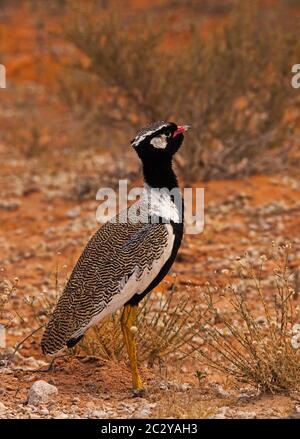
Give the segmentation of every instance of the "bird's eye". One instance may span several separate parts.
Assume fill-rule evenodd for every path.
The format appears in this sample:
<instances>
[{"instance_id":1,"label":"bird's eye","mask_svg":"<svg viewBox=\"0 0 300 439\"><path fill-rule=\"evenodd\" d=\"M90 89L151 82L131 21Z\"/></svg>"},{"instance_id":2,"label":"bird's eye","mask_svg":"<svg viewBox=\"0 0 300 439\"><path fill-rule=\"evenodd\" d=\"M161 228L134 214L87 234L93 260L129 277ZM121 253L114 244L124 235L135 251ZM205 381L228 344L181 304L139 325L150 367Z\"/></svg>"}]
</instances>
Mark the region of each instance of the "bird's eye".
<instances>
[{"instance_id":1,"label":"bird's eye","mask_svg":"<svg viewBox=\"0 0 300 439\"><path fill-rule=\"evenodd\" d=\"M167 132L166 135L166 137L170 137L171 136L171 132Z\"/></svg>"}]
</instances>

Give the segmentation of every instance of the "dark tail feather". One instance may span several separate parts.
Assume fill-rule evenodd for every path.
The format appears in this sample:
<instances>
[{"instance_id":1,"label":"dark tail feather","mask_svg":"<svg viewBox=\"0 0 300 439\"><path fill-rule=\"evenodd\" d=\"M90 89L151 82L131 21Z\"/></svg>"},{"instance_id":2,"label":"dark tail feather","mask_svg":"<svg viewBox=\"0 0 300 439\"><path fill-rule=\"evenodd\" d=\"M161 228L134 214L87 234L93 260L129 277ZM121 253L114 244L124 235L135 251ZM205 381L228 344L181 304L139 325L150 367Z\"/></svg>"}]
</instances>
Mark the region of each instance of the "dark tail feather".
<instances>
[{"instance_id":1,"label":"dark tail feather","mask_svg":"<svg viewBox=\"0 0 300 439\"><path fill-rule=\"evenodd\" d=\"M68 348L72 348L73 347L82 339L83 335L80 335L80 336L76 338L72 338L68 340L66 344Z\"/></svg>"}]
</instances>

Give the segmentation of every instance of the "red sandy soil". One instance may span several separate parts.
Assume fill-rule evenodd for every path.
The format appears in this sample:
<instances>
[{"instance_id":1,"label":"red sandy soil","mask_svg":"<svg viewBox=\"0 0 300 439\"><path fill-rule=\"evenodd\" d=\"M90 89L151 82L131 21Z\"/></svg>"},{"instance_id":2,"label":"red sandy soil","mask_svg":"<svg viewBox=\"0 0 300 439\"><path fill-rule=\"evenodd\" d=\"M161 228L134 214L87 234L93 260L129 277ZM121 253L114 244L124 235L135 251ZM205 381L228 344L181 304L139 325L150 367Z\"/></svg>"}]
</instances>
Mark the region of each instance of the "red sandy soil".
<instances>
[{"instance_id":1,"label":"red sandy soil","mask_svg":"<svg viewBox=\"0 0 300 439\"><path fill-rule=\"evenodd\" d=\"M177 274L179 293L181 289L191 288L192 300L197 302L197 287L202 286L217 275L226 282L226 275L222 275L222 269L231 267L231 260L247 251L262 254L269 253L272 239L278 242L293 242L292 258L290 268L299 266L300 243L296 233L300 228L300 186L297 180L279 176L257 176L244 180L210 182L200 186L205 188L205 201L208 223L201 235L186 235L172 272ZM21 296L38 294L48 284L53 286L55 269L57 263L62 277L69 273L89 237L98 226L93 216L98 202L90 200L81 201L69 199L59 195L49 199L46 187L35 192L15 197L22 204L14 210L1 209L1 228L0 239L5 245L5 252L1 257L0 264L3 270L3 277L10 279L19 278L17 295L12 304L8 304L7 311L27 317L27 322L22 324L17 320L8 331L7 345L12 346L21 340L37 325L32 316L30 307L25 307ZM3 401L13 412L18 404L24 404L32 381L43 379L56 385L60 392L56 400L48 405L56 416L64 412L70 414L76 395L81 399L76 402L78 416L89 416L84 409L88 400L97 407L112 410L113 416L128 416L119 406L120 401L124 401L132 408L136 402L130 398L130 373L124 360L119 363L81 356L77 357L72 356L58 360L53 369L46 373L31 373L27 371L14 371L2 376ZM255 396L242 403L231 395L225 398L210 390L200 395L195 375L195 364L187 362L183 367L165 364L163 372L141 366L141 373L150 390L140 404L156 404L147 416L164 413L167 401L177 396L179 402L184 398L197 398L196 416L210 416L217 412L218 407L230 406L234 413L242 411L253 412L259 417L286 416L292 411L296 400L289 396ZM24 356L46 361L39 349L40 333L26 341L20 352ZM270 213L272 225L265 231L259 219L259 211L270 206L279 206L284 203L284 212L276 213L276 209ZM237 389L224 377L215 374L207 383L216 382L228 389ZM177 416L184 409L171 402L169 416ZM67 213L78 206L82 209L76 218L70 218ZM168 287L164 282L156 289L168 293ZM239 202L241 198L247 201L245 206L240 207ZM215 216L210 209L217 209L221 213ZM184 389L187 384L191 387L188 395ZM164 390L167 375L169 390ZM29 412L21 414L17 409L18 416L27 416ZM229 204L231 210L221 212ZM8 164L5 171L13 172ZM131 413L141 416L137 409ZM172 388L174 381L177 389Z\"/></svg>"},{"instance_id":2,"label":"red sandy soil","mask_svg":"<svg viewBox=\"0 0 300 439\"><path fill-rule=\"evenodd\" d=\"M7 346L11 348L37 327L31 308L24 304L24 296L34 297L43 291L53 291L57 266L61 283L67 277L90 236L97 229L95 192L110 168L112 176L120 177L114 156L102 151L94 152L92 162L89 155L82 152L71 158L66 155L61 145L56 158L27 159L17 150L11 148L13 136L24 132L28 137L28 126L15 126L15 117L10 117L3 111L0 117L10 142L0 142L1 173L0 178L0 261L1 277L12 280L19 277L17 294L6 308L7 315L15 316L7 335ZM126 361L119 362L81 355L59 358L49 372L33 372L35 360L49 361L40 352L40 331L25 342L20 351L23 357L18 358L14 367L1 365L0 401L8 408L4 417L50 417L61 416L100 417L103 412L109 417L152 417L156 416L177 417L207 417L216 415L220 409L227 413L226 417L287 417L298 408L299 397L298 393L283 395L266 395L254 393L218 373L208 377L204 386L200 387L195 375L195 363L191 361L175 366L168 362L161 368L151 369L141 363L141 374L149 390L144 398L132 399L130 389L130 373ZM190 290L192 301L199 301L197 292L207 281L228 280L222 269L231 269L234 259L247 251L255 258L268 253L272 242L292 242L291 270L300 266L300 179L284 175L265 176L259 175L241 180L213 181L209 183L198 182L195 186L205 188L205 228L203 234L186 236L172 272L177 274L178 292ZM22 4L2 19L0 40L8 77L21 92L31 83L44 87L53 86L59 68L58 63L49 51L49 45L61 44L56 16L48 16L45 27L39 27L39 17ZM43 379L57 386L59 393L55 399L37 409L26 404L29 388L36 379ZM204 16L202 30L205 35L222 25L227 18ZM88 177L94 177L93 186L87 199L81 199L75 189ZM121 164L122 170L136 172L138 164L132 153L127 151ZM1 103L1 108L15 110L16 91L9 88ZM179 29L176 38L166 42L166 48L178 41L182 45L188 36L185 30ZM170 275L157 289L167 295L174 278ZM140 11L152 4L149 0L133 1L135 9ZM45 148L51 145L49 132L43 132L41 143ZM24 367L27 357L35 357L29 371ZM42 93L39 99L41 104L52 99ZM61 108L56 104L57 118L62 118ZM138 182L133 178L132 185ZM257 306L253 299L252 307ZM165 3L157 0L158 5Z\"/></svg>"}]
</instances>

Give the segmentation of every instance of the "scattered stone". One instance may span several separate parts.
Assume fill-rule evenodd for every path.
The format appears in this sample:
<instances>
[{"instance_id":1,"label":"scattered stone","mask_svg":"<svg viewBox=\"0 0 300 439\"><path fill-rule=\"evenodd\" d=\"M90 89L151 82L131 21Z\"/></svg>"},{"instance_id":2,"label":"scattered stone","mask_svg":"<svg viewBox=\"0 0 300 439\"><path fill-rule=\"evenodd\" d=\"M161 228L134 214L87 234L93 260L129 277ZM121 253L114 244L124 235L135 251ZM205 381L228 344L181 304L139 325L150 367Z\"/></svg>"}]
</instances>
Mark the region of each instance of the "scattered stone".
<instances>
[{"instance_id":1,"label":"scattered stone","mask_svg":"<svg viewBox=\"0 0 300 439\"><path fill-rule=\"evenodd\" d=\"M6 413L7 409L7 408L1 401L0 404L0 415L4 415Z\"/></svg>"},{"instance_id":2,"label":"scattered stone","mask_svg":"<svg viewBox=\"0 0 300 439\"><path fill-rule=\"evenodd\" d=\"M226 415L229 411L230 410L228 406L223 406L225 407L221 407L214 415L209 418L212 419L225 419L227 418Z\"/></svg>"},{"instance_id":3,"label":"scattered stone","mask_svg":"<svg viewBox=\"0 0 300 439\"><path fill-rule=\"evenodd\" d=\"M300 413L296 412L295 413L291 413L288 417L288 419L300 419Z\"/></svg>"},{"instance_id":4,"label":"scattered stone","mask_svg":"<svg viewBox=\"0 0 300 439\"><path fill-rule=\"evenodd\" d=\"M187 383L183 383L184 384L180 384L178 387L178 391L179 390L183 392L184 392L188 391L191 387L191 385Z\"/></svg>"},{"instance_id":5,"label":"scattered stone","mask_svg":"<svg viewBox=\"0 0 300 439\"><path fill-rule=\"evenodd\" d=\"M107 418L107 413L104 411L100 409L96 410L93 410L89 412L88 411L87 417L90 418L95 418L100 419Z\"/></svg>"},{"instance_id":6,"label":"scattered stone","mask_svg":"<svg viewBox=\"0 0 300 439\"><path fill-rule=\"evenodd\" d=\"M86 407L90 409L96 408L95 407L95 403L93 401L89 401L86 403Z\"/></svg>"},{"instance_id":7,"label":"scattered stone","mask_svg":"<svg viewBox=\"0 0 300 439\"><path fill-rule=\"evenodd\" d=\"M2 210L13 211L19 209L21 205L21 202L18 200L1 200L0 205L0 209Z\"/></svg>"},{"instance_id":8,"label":"scattered stone","mask_svg":"<svg viewBox=\"0 0 300 439\"><path fill-rule=\"evenodd\" d=\"M56 417L55 415L55 419L68 419L69 417L69 415L65 413L62 413L58 414Z\"/></svg>"},{"instance_id":9,"label":"scattered stone","mask_svg":"<svg viewBox=\"0 0 300 439\"><path fill-rule=\"evenodd\" d=\"M30 419L39 419L42 417L40 416L39 415L34 413L30 413L29 416Z\"/></svg>"},{"instance_id":10,"label":"scattered stone","mask_svg":"<svg viewBox=\"0 0 300 439\"><path fill-rule=\"evenodd\" d=\"M140 418L144 419L149 418L150 415L153 408L156 407L156 404L154 403L150 404L146 404L136 413L134 417L136 418Z\"/></svg>"},{"instance_id":11,"label":"scattered stone","mask_svg":"<svg viewBox=\"0 0 300 439\"><path fill-rule=\"evenodd\" d=\"M211 383L211 387L215 392L218 397L222 398L226 398L230 397L230 393L225 390L224 390L222 386L216 383Z\"/></svg>"},{"instance_id":12,"label":"scattered stone","mask_svg":"<svg viewBox=\"0 0 300 439\"><path fill-rule=\"evenodd\" d=\"M33 405L39 405L40 403L44 403L49 401L52 397L58 394L58 388L50 384L43 380L39 380L34 383L30 389L28 397L28 404Z\"/></svg>"},{"instance_id":13,"label":"scattered stone","mask_svg":"<svg viewBox=\"0 0 300 439\"><path fill-rule=\"evenodd\" d=\"M1 373L6 375L10 375L14 373L15 372L11 369L7 367L1 367Z\"/></svg>"},{"instance_id":14,"label":"scattered stone","mask_svg":"<svg viewBox=\"0 0 300 439\"><path fill-rule=\"evenodd\" d=\"M144 419L148 418L150 414L150 413L151 412L146 409L139 411L135 416L135 418L139 418Z\"/></svg>"},{"instance_id":15,"label":"scattered stone","mask_svg":"<svg viewBox=\"0 0 300 439\"><path fill-rule=\"evenodd\" d=\"M71 209L66 212L66 217L72 219L79 217L81 213L81 209L80 206L77 206Z\"/></svg>"},{"instance_id":16,"label":"scattered stone","mask_svg":"<svg viewBox=\"0 0 300 439\"><path fill-rule=\"evenodd\" d=\"M238 412L232 413L232 417L240 419L255 419L257 416L258 415L254 412L250 412L244 411L246 412L240 411L236 411Z\"/></svg>"},{"instance_id":17,"label":"scattered stone","mask_svg":"<svg viewBox=\"0 0 300 439\"><path fill-rule=\"evenodd\" d=\"M48 363L45 362L41 360L38 360L31 356L32 357L23 357L22 355L18 354L18 359L19 359L18 363L20 364L20 363L26 366L28 366L29 369L35 369L33 370L39 369L39 368L48 366Z\"/></svg>"}]
</instances>

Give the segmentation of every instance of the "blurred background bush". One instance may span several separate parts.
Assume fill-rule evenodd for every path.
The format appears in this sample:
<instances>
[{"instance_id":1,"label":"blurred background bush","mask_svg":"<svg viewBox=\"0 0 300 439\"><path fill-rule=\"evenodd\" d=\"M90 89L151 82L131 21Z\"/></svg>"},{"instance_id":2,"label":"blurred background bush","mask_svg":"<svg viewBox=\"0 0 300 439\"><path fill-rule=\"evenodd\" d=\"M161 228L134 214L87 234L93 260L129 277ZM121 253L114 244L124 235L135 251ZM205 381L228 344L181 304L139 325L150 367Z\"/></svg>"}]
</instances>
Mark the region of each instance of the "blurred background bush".
<instances>
[{"instance_id":1,"label":"blurred background bush","mask_svg":"<svg viewBox=\"0 0 300 439\"><path fill-rule=\"evenodd\" d=\"M63 154L70 155L78 149L106 149L123 151L139 127L151 121L162 119L191 124L192 128L177 164L186 180L208 180L214 178L233 178L260 172L274 172L297 164L299 148L299 93L291 87L291 66L300 61L300 48L299 29L300 5L298 1L256 0L249 2L238 0L162 0L153 2L90 0L58 0L50 2L1 0L1 21L3 25L0 37L2 63L7 64L9 87L1 118L5 124L0 139L28 158ZM7 22L17 24L25 12L25 19L17 43Z\"/></svg>"}]
</instances>

